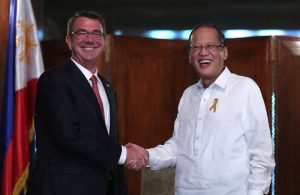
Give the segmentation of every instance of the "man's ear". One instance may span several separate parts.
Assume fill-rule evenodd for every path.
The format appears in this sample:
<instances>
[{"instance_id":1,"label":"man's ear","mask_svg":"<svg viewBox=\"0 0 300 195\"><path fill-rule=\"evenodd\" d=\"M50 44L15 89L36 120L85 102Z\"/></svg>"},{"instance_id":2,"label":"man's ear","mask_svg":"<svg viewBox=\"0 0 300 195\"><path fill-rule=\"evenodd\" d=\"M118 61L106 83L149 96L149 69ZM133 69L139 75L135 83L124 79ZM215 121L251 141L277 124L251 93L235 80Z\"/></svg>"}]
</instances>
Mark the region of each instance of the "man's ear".
<instances>
[{"instance_id":1,"label":"man's ear","mask_svg":"<svg viewBox=\"0 0 300 195\"><path fill-rule=\"evenodd\" d=\"M68 45L69 50L72 50L72 37L71 39L70 35L66 35L65 39L66 41L67 47Z\"/></svg>"},{"instance_id":2,"label":"man's ear","mask_svg":"<svg viewBox=\"0 0 300 195\"><path fill-rule=\"evenodd\" d=\"M228 50L226 46L223 48L223 60L225 61L228 57Z\"/></svg>"}]
</instances>

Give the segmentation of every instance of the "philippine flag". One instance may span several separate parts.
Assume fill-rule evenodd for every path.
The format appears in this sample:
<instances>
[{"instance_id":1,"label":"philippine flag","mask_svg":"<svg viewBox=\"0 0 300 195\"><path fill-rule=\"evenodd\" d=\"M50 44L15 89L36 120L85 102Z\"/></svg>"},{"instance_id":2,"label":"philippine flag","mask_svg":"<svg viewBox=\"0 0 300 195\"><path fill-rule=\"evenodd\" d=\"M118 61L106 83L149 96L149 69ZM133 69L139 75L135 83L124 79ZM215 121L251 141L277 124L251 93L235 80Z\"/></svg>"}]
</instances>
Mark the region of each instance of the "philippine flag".
<instances>
[{"instance_id":1,"label":"philippine flag","mask_svg":"<svg viewBox=\"0 0 300 195\"><path fill-rule=\"evenodd\" d=\"M44 69L40 46L37 34L37 28L30 0L11 0L9 19L9 32L7 52L6 76L5 80L4 93L2 108L0 136L0 161L1 195L17 195L26 192L26 186L29 173L30 157L30 146L33 140L34 134L33 116L35 107L35 97L37 81Z\"/></svg>"}]
</instances>

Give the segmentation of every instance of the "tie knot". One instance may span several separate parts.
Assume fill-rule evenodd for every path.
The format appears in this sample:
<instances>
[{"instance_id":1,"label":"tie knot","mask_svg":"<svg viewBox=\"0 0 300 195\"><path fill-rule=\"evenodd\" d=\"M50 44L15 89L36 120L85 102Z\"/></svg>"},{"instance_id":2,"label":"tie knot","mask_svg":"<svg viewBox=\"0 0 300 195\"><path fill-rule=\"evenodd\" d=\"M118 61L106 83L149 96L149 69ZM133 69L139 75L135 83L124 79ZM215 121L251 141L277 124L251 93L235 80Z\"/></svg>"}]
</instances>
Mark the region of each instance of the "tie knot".
<instances>
[{"instance_id":1,"label":"tie knot","mask_svg":"<svg viewBox=\"0 0 300 195\"><path fill-rule=\"evenodd\" d=\"M94 75L90 78L93 84L96 84L97 83L97 79L95 75Z\"/></svg>"}]
</instances>

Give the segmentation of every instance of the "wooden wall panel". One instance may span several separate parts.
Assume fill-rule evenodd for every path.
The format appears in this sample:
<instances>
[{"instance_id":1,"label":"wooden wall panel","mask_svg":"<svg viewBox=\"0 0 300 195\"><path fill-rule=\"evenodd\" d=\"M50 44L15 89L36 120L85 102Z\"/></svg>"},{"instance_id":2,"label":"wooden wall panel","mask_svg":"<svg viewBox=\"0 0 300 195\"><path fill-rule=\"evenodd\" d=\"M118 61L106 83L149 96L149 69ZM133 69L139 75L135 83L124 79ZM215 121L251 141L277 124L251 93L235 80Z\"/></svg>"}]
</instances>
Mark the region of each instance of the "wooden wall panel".
<instances>
[{"instance_id":1,"label":"wooden wall panel","mask_svg":"<svg viewBox=\"0 0 300 195\"><path fill-rule=\"evenodd\" d=\"M185 41L180 41L176 42L170 41L169 43L164 40L156 40L144 38L118 37L112 39L110 70L112 74L110 79L113 85L117 90L119 95L120 118L124 119L122 126L122 131L126 132L124 142L131 141L140 144L145 147L149 147L166 141L165 138L171 136L173 129L173 123L176 116L177 106L180 97L184 89L187 85L188 79L188 70L189 66L187 62L187 54L185 50ZM154 134L159 130L161 135L158 137ZM132 127L129 129L123 129L126 127ZM145 132L148 128L151 132Z\"/></svg>"},{"instance_id":2,"label":"wooden wall panel","mask_svg":"<svg viewBox=\"0 0 300 195\"><path fill-rule=\"evenodd\" d=\"M300 190L299 186L300 182L300 157L299 153L300 147L300 76L300 38L282 37L278 37L277 42L276 59L277 57L276 78L276 128L276 137L275 141L276 145L276 194L281 195L296 195L300 194Z\"/></svg>"},{"instance_id":3,"label":"wooden wall panel","mask_svg":"<svg viewBox=\"0 0 300 195\"><path fill-rule=\"evenodd\" d=\"M0 3L0 22L1 26L0 31L0 73L0 110L2 110L2 103L3 93L5 74L6 61L6 57L8 30L8 23L9 17L8 19L9 11L9 5L10 1L8 0L1 0ZM0 112L0 116L1 118L1 114Z\"/></svg>"},{"instance_id":4,"label":"wooden wall panel","mask_svg":"<svg viewBox=\"0 0 300 195\"><path fill-rule=\"evenodd\" d=\"M49 67L57 65L62 64L68 59L70 58L71 54L71 53L68 49L65 41L61 39L57 40L53 40L43 41L41 43L41 47L43 58L45 69L48 69Z\"/></svg>"},{"instance_id":5,"label":"wooden wall panel","mask_svg":"<svg viewBox=\"0 0 300 195\"><path fill-rule=\"evenodd\" d=\"M158 40L145 38L129 37L111 37L110 54L110 59L109 63L111 75L111 82L118 92L121 140L123 144L128 142L132 142L147 148L155 146L163 143L172 135L173 129L173 124L176 116L178 103L183 91L190 82L189 77L191 67L189 66L185 41L176 41ZM130 194L135 195L140 194L141 175L138 173L127 171L127 180Z\"/></svg>"}]
</instances>

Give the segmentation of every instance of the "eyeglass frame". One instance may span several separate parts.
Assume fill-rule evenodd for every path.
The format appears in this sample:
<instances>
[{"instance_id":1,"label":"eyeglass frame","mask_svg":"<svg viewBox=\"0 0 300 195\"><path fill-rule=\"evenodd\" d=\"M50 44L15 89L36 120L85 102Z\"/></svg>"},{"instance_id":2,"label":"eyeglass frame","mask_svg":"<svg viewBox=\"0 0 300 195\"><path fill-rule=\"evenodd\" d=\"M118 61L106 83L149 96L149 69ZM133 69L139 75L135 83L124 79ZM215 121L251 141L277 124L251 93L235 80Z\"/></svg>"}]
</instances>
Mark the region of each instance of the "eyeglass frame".
<instances>
[{"instance_id":1,"label":"eyeglass frame","mask_svg":"<svg viewBox=\"0 0 300 195\"><path fill-rule=\"evenodd\" d=\"M72 31L70 34L70 35L72 38L75 34L78 38L83 39L84 39L89 35L90 35L94 38L96 39L100 39L101 37L105 37L105 35L103 31L99 30L94 30L90 32L85 30L79 30L75 31Z\"/></svg>"},{"instance_id":2,"label":"eyeglass frame","mask_svg":"<svg viewBox=\"0 0 300 195\"><path fill-rule=\"evenodd\" d=\"M217 48L223 48L225 47L224 43L222 43L218 45L214 44L208 44L203 46L203 45L196 46L192 45L189 46L189 50L196 52L198 52L203 49L206 49L206 51L211 52L216 51Z\"/></svg>"}]
</instances>

